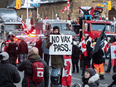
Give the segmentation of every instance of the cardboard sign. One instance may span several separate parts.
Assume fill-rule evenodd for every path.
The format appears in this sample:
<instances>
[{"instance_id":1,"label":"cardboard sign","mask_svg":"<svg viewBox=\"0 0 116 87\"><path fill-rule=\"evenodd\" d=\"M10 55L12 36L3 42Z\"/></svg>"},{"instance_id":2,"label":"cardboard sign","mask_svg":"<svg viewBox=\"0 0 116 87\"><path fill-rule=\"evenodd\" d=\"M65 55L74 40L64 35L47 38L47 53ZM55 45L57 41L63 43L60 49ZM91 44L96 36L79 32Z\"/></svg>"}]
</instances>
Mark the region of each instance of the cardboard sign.
<instances>
[{"instance_id":1,"label":"cardboard sign","mask_svg":"<svg viewBox=\"0 0 116 87\"><path fill-rule=\"evenodd\" d=\"M71 55L72 53L72 43L71 45L72 41L72 35L50 35L50 42L53 43L50 47L49 52L50 55Z\"/></svg>"}]
</instances>

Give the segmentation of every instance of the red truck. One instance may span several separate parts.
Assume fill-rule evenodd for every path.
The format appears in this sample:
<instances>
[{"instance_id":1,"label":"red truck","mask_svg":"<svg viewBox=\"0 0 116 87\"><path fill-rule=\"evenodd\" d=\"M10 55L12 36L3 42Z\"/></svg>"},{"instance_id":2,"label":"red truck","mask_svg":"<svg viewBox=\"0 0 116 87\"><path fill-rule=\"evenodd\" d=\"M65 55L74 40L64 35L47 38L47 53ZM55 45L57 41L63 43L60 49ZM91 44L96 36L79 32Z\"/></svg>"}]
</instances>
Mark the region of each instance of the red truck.
<instances>
[{"instance_id":1,"label":"red truck","mask_svg":"<svg viewBox=\"0 0 116 87\"><path fill-rule=\"evenodd\" d=\"M105 34L112 34L116 34L116 33L113 32L112 29L111 22L110 21L102 20L84 20L82 26L83 24L83 32L84 34L88 34L91 38L96 38L97 37L98 38L100 36L101 32L104 28L105 24L106 25Z\"/></svg>"}]
</instances>

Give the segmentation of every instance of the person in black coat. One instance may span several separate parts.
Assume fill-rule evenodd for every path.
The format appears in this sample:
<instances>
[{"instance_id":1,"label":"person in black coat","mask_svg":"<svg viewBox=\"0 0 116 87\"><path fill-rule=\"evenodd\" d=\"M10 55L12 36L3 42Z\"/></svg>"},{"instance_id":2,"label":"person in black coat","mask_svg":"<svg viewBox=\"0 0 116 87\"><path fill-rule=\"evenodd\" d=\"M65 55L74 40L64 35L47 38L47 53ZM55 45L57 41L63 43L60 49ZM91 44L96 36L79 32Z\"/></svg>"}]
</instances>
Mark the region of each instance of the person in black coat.
<instances>
[{"instance_id":1,"label":"person in black coat","mask_svg":"<svg viewBox=\"0 0 116 87\"><path fill-rule=\"evenodd\" d=\"M11 62L13 65L17 65L15 64L17 57L17 47L18 49L16 42L15 44L14 39L11 39L11 41L8 46L7 51L9 55L10 64Z\"/></svg>"},{"instance_id":2,"label":"person in black coat","mask_svg":"<svg viewBox=\"0 0 116 87\"><path fill-rule=\"evenodd\" d=\"M24 60L28 59L27 58L28 50L28 46L26 42L21 38L21 40L18 47L18 51L20 58L20 62L23 62L23 57L24 55Z\"/></svg>"},{"instance_id":3,"label":"person in black coat","mask_svg":"<svg viewBox=\"0 0 116 87\"><path fill-rule=\"evenodd\" d=\"M84 12L84 16L86 20L88 16L90 20L91 18L92 20L92 17L89 13L90 10L94 8L86 9L79 8Z\"/></svg>"},{"instance_id":4,"label":"person in black coat","mask_svg":"<svg viewBox=\"0 0 116 87\"><path fill-rule=\"evenodd\" d=\"M73 68L72 73L76 72L75 71L75 66L76 64L77 74L79 71L79 65L78 67L79 57L81 52L79 47L77 46L78 42L74 41L73 41L72 54L71 56L72 60L72 64Z\"/></svg>"},{"instance_id":5,"label":"person in black coat","mask_svg":"<svg viewBox=\"0 0 116 87\"><path fill-rule=\"evenodd\" d=\"M15 87L14 84L15 83L16 83L20 82L20 78L21 79L19 74L18 71L15 66L9 63L9 56L7 52L3 52L1 53L0 54L0 61L1 59L0 66L0 87Z\"/></svg>"},{"instance_id":6,"label":"person in black coat","mask_svg":"<svg viewBox=\"0 0 116 87\"><path fill-rule=\"evenodd\" d=\"M102 58L104 54L103 55L103 51L100 46L99 49L95 54L94 53L92 57L93 59L93 63L94 67L98 74L99 72L100 76L100 79L104 79L104 71L103 62L103 58Z\"/></svg>"},{"instance_id":7,"label":"person in black coat","mask_svg":"<svg viewBox=\"0 0 116 87\"><path fill-rule=\"evenodd\" d=\"M91 59L90 54L92 50L92 49L91 45L90 47L91 43L92 42L88 41L86 46L87 52L87 56L85 57L82 53L82 68L83 66L82 71L82 76L83 76L85 72L85 68L87 65L87 68L90 68L90 61Z\"/></svg>"},{"instance_id":8,"label":"person in black coat","mask_svg":"<svg viewBox=\"0 0 116 87\"><path fill-rule=\"evenodd\" d=\"M39 83L38 86L39 87L48 87L49 81L49 72L48 67L45 61L41 59L39 55L38 54L38 49L35 47L33 47L30 51L29 55L27 60L25 60L18 66L18 70L20 71L24 71L24 77L22 83L22 87L27 87L28 83L28 78L29 80L29 87L36 87L35 81L34 83L31 78L32 78L33 74L33 72L32 63L37 62L42 62L44 66L44 78L43 82Z\"/></svg>"}]
</instances>

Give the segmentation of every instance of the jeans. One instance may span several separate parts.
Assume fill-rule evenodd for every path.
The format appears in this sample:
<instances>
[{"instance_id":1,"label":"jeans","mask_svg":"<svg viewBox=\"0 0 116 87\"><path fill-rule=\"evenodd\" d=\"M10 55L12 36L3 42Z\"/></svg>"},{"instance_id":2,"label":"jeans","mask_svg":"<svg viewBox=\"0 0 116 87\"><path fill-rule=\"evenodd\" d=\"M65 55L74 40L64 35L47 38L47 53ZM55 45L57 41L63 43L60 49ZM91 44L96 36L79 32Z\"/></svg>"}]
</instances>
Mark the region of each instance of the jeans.
<instances>
[{"instance_id":1,"label":"jeans","mask_svg":"<svg viewBox=\"0 0 116 87\"><path fill-rule=\"evenodd\" d=\"M88 16L90 20L91 18L92 20L92 16L90 15L84 15L84 16L86 20Z\"/></svg>"},{"instance_id":2,"label":"jeans","mask_svg":"<svg viewBox=\"0 0 116 87\"><path fill-rule=\"evenodd\" d=\"M28 59L27 58L27 54L20 54L20 62L23 62L23 57L24 55L24 60Z\"/></svg>"}]
</instances>

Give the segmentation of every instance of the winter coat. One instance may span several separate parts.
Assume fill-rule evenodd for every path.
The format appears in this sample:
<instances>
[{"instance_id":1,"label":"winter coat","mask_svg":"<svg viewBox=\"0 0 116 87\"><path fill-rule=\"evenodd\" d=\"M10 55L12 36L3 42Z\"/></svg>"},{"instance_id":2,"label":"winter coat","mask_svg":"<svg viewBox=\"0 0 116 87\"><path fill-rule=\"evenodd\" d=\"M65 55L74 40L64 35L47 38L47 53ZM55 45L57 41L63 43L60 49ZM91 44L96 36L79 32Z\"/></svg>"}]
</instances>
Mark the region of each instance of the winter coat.
<instances>
[{"instance_id":1,"label":"winter coat","mask_svg":"<svg viewBox=\"0 0 116 87\"><path fill-rule=\"evenodd\" d=\"M37 47L39 51L39 54L42 58L42 54L43 52L41 48L42 44L42 40L41 39L37 41L36 42L35 48L36 47Z\"/></svg>"},{"instance_id":2,"label":"winter coat","mask_svg":"<svg viewBox=\"0 0 116 87\"><path fill-rule=\"evenodd\" d=\"M22 62L21 65L18 66L18 70L20 71L24 71L24 77L22 83L22 87L27 87L28 79L30 76L29 83L29 87L36 87L36 85L31 79L33 75L32 64L34 62L41 61L43 63L44 67L44 81L38 84L38 87L48 87L49 79L49 74L48 67L45 61L41 59L39 55L37 54L32 53L30 54L29 55L28 59Z\"/></svg>"},{"instance_id":3,"label":"winter coat","mask_svg":"<svg viewBox=\"0 0 116 87\"><path fill-rule=\"evenodd\" d=\"M17 50L16 47L17 49L17 44L14 42L10 42L7 49L9 55L16 56L17 54Z\"/></svg>"},{"instance_id":4,"label":"winter coat","mask_svg":"<svg viewBox=\"0 0 116 87\"><path fill-rule=\"evenodd\" d=\"M19 43L18 50L19 54L28 54L28 48L27 43L23 40Z\"/></svg>"},{"instance_id":5,"label":"winter coat","mask_svg":"<svg viewBox=\"0 0 116 87\"><path fill-rule=\"evenodd\" d=\"M14 87L14 83L18 83L20 80L21 79L19 74L18 71L15 66L9 63L9 61L1 61L0 66L0 87Z\"/></svg>"},{"instance_id":6,"label":"winter coat","mask_svg":"<svg viewBox=\"0 0 116 87\"><path fill-rule=\"evenodd\" d=\"M51 55L51 67L54 68L64 68L64 59L63 55ZM50 49L48 48L50 47L52 43L50 43L50 37L47 38L46 48Z\"/></svg>"},{"instance_id":7,"label":"winter coat","mask_svg":"<svg viewBox=\"0 0 116 87\"><path fill-rule=\"evenodd\" d=\"M74 45L73 44L72 51L72 56L71 56L73 64L74 62L78 62L79 58L81 52L78 46Z\"/></svg>"},{"instance_id":8,"label":"winter coat","mask_svg":"<svg viewBox=\"0 0 116 87\"><path fill-rule=\"evenodd\" d=\"M46 44L47 40L45 40L47 39L43 40L42 45L42 47L41 47L44 54L49 54L49 49L46 48Z\"/></svg>"},{"instance_id":9,"label":"winter coat","mask_svg":"<svg viewBox=\"0 0 116 87\"><path fill-rule=\"evenodd\" d=\"M82 53L81 57L82 55L82 60L85 61L90 61L91 59L90 54L92 50L92 47L91 47L87 45L86 46L87 52L87 56L85 57Z\"/></svg>"},{"instance_id":10,"label":"winter coat","mask_svg":"<svg viewBox=\"0 0 116 87\"><path fill-rule=\"evenodd\" d=\"M96 75L89 77L91 78L85 79L87 78L82 77L83 86L81 87L86 87L87 84L88 86L89 87L98 87L99 85L99 80L98 82L99 76L98 74L94 74Z\"/></svg>"},{"instance_id":11,"label":"winter coat","mask_svg":"<svg viewBox=\"0 0 116 87\"><path fill-rule=\"evenodd\" d=\"M102 64L103 63L103 59L102 56L104 55L102 49L99 49L98 52L95 53L92 58L93 58L93 63L98 64Z\"/></svg>"}]
</instances>

